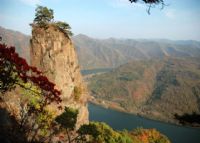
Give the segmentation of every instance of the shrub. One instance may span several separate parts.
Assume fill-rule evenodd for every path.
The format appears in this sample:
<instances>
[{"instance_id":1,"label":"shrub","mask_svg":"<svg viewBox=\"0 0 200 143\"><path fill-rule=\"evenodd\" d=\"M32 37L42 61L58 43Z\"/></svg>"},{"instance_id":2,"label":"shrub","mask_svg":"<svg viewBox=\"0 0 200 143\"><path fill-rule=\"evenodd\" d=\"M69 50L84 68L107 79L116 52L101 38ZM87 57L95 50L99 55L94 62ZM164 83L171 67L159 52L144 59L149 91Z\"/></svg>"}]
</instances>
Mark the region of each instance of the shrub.
<instances>
[{"instance_id":1,"label":"shrub","mask_svg":"<svg viewBox=\"0 0 200 143\"><path fill-rule=\"evenodd\" d=\"M78 87L76 86L75 85L74 90L73 92L75 101L79 101L80 97L81 97L82 91L81 87Z\"/></svg>"}]
</instances>

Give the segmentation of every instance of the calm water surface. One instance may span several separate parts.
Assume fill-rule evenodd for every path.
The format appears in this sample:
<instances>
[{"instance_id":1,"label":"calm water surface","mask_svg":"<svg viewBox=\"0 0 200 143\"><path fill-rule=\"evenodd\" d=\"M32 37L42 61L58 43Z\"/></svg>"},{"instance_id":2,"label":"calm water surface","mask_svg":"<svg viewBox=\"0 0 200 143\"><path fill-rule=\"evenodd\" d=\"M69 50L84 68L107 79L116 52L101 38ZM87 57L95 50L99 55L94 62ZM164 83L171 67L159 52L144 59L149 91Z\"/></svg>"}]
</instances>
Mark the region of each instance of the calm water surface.
<instances>
[{"instance_id":1,"label":"calm water surface","mask_svg":"<svg viewBox=\"0 0 200 143\"><path fill-rule=\"evenodd\" d=\"M165 123L160 122L139 117L135 115L125 113L116 111L111 109L107 109L90 103L88 107L89 107L89 111L90 115L89 117L90 121L102 121L106 123L116 130L122 130L124 129L131 130L138 127L149 128L155 128L168 137L172 143L200 143L200 129L187 127L183 127Z\"/></svg>"}]
</instances>

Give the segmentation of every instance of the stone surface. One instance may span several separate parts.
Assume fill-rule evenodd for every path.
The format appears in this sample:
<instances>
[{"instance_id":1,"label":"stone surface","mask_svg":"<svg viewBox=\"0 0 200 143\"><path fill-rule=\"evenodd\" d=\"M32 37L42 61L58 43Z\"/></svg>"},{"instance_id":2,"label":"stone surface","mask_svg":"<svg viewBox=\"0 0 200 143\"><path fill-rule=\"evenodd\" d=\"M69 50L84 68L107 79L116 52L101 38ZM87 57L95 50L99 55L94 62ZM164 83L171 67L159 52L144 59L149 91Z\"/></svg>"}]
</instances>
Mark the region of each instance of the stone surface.
<instances>
[{"instance_id":1,"label":"stone surface","mask_svg":"<svg viewBox=\"0 0 200 143\"><path fill-rule=\"evenodd\" d=\"M31 58L30 58L32 66L35 66L45 74L49 79L51 81L55 83L57 88L62 91L61 97L63 101L62 102L62 107L66 106L78 109L79 113L77 122L77 126L88 122L88 113L87 104L88 94L86 86L83 82L78 63L76 52L71 39L56 27L51 25L46 29L33 26L31 44L31 50L30 52ZM78 88L80 92L80 95L75 95L74 88ZM61 112L57 110L58 114ZM54 107L53 105L50 106Z\"/></svg>"}]
</instances>

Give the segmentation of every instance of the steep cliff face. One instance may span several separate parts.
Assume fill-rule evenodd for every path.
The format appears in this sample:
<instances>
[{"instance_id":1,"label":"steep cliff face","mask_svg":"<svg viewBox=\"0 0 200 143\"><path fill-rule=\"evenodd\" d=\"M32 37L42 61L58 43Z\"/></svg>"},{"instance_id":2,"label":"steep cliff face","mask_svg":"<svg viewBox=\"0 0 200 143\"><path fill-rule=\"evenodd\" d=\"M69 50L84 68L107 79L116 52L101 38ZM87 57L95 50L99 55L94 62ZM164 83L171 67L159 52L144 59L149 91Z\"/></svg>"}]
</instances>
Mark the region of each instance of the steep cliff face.
<instances>
[{"instance_id":1,"label":"steep cliff face","mask_svg":"<svg viewBox=\"0 0 200 143\"><path fill-rule=\"evenodd\" d=\"M66 106L75 108L79 110L79 113L77 121L78 126L81 124L88 122L87 98L88 96L86 87L83 82L78 63L78 61L74 46L70 38L62 32L55 26L50 26L46 29L33 26L31 44L31 65L38 67L48 78L56 84L57 88L61 90L62 92L61 96L62 100L62 107Z\"/></svg>"}]
</instances>

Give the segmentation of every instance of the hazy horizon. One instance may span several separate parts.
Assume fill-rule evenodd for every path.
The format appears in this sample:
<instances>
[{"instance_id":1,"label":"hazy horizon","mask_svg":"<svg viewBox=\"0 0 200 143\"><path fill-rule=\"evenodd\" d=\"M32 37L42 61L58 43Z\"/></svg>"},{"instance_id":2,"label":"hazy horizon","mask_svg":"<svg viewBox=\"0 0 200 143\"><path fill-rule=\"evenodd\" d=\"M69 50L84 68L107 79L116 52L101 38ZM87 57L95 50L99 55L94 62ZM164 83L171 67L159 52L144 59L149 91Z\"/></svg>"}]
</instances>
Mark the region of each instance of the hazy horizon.
<instances>
[{"instance_id":1,"label":"hazy horizon","mask_svg":"<svg viewBox=\"0 0 200 143\"><path fill-rule=\"evenodd\" d=\"M90 36L83 33L78 33L78 34L71 36L74 37L81 35L88 37L92 39L103 40L113 39L120 40L135 40L139 41L142 40L146 41L144 40L151 41L169 41L173 42L180 41L193 41L200 42L200 40L186 39L171 39L167 38L169 39L165 38L136 38L122 37L124 38L116 37L109 37L103 38L99 37L101 38L96 37L98 38ZM11 30L15 32L19 32L24 35L29 36L31 36L31 34L27 34L17 30L11 29L4 27L3 28L0 24L0 27L7 30Z\"/></svg>"},{"instance_id":2,"label":"hazy horizon","mask_svg":"<svg viewBox=\"0 0 200 143\"><path fill-rule=\"evenodd\" d=\"M31 27L28 25L33 21L35 12L36 5L40 5L45 6L54 10L54 20L56 21L60 20L69 23L72 28L72 31L75 35L82 34L95 38L100 39L116 38L119 39L158 39L181 40L193 40L200 41L200 19L197 18L200 17L200 1L196 0L179 0L175 1L169 0L165 0L165 3L170 5L161 10L160 11L160 6L155 6L157 7L151 9L151 13L149 16L146 11L147 6L141 3L137 4L132 4L127 0L83 0L85 1L77 0L6 0L2 0L0 7L0 16L1 20L0 25L5 28L10 29L21 32L27 35L31 35Z\"/></svg>"}]
</instances>

